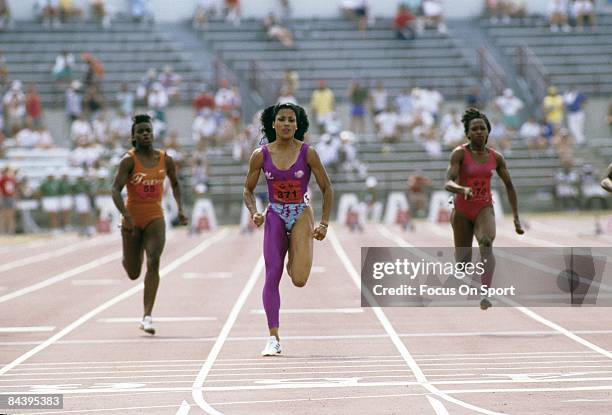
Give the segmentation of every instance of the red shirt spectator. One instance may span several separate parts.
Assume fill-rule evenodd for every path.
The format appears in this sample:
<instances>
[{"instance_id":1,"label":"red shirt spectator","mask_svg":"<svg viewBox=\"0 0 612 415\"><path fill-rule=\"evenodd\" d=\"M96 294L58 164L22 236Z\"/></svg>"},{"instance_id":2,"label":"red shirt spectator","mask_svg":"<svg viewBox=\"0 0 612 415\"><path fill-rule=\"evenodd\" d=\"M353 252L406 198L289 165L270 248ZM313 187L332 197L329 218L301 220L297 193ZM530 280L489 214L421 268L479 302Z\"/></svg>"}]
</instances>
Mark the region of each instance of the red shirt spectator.
<instances>
[{"instance_id":1,"label":"red shirt spectator","mask_svg":"<svg viewBox=\"0 0 612 415\"><path fill-rule=\"evenodd\" d=\"M395 17L394 22L394 27L398 30L403 30L414 22L415 18L405 6L401 6L398 11Z\"/></svg>"},{"instance_id":2,"label":"red shirt spectator","mask_svg":"<svg viewBox=\"0 0 612 415\"><path fill-rule=\"evenodd\" d=\"M37 93L35 85L29 85L28 92L26 96L26 112L27 116L31 118L35 122L39 121L42 115L42 106L40 98Z\"/></svg>"},{"instance_id":3,"label":"red shirt spectator","mask_svg":"<svg viewBox=\"0 0 612 415\"><path fill-rule=\"evenodd\" d=\"M15 197L17 188L17 183L15 177L11 174L5 170L0 178L0 193L3 198L11 198Z\"/></svg>"},{"instance_id":4,"label":"red shirt spectator","mask_svg":"<svg viewBox=\"0 0 612 415\"><path fill-rule=\"evenodd\" d=\"M205 108L209 108L212 110L215 106L215 102L214 97L204 86L199 93L195 97L193 100L192 105L194 109L196 114L198 114Z\"/></svg>"}]
</instances>

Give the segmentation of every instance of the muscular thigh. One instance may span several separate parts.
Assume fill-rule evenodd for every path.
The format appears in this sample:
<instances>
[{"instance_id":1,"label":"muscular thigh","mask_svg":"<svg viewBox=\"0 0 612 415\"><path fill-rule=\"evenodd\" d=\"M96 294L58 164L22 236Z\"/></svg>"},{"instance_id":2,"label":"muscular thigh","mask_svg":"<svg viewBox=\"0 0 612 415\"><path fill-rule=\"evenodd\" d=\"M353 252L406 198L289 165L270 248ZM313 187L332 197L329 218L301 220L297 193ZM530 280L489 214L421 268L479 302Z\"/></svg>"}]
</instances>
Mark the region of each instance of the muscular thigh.
<instances>
[{"instance_id":1,"label":"muscular thigh","mask_svg":"<svg viewBox=\"0 0 612 415\"><path fill-rule=\"evenodd\" d=\"M165 222L163 218L159 218L154 220L146 226L143 232L143 245L148 257L155 256L160 256L163 250L165 243Z\"/></svg>"},{"instance_id":2,"label":"muscular thigh","mask_svg":"<svg viewBox=\"0 0 612 415\"><path fill-rule=\"evenodd\" d=\"M474 234L474 226L471 221L464 216L460 213L453 209L451 216L451 223L453 231L454 241L455 247L471 247Z\"/></svg>"},{"instance_id":3,"label":"muscular thigh","mask_svg":"<svg viewBox=\"0 0 612 415\"><path fill-rule=\"evenodd\" d=\"M492 242L496 236L496 228L494 211L493 206L487 206L481 210L476 218L474 228L474 234L477 240L477 241L481 241L484 237L488 237Z\"/></svg>"},{"instance_id":4,"label":"muscular thigh","mask_svg":"<svg viewBox=\"0 0 612 415\"><path fill-rule=\"evenodd\" d=\"M291 231L289 242L289 248L293 265L299 265L303 262L310 263L312 262L313 243L314 219L312 209L308 206L298 218Z\"/></svg>"},{"instance_id":5,"label":"muscular thigh","mask_svg":"<svg viewBox=\"0 0 612 415\"><path fill-rule=\"evenodd\" d=\"M121 228L122 241L123 247L124 256L124 260L130 262L134 261L138 262L142 255L143 247L144 249L143 240L143 230L139 228L135 227L131 233Z\"/></svg>"}]
</instances>

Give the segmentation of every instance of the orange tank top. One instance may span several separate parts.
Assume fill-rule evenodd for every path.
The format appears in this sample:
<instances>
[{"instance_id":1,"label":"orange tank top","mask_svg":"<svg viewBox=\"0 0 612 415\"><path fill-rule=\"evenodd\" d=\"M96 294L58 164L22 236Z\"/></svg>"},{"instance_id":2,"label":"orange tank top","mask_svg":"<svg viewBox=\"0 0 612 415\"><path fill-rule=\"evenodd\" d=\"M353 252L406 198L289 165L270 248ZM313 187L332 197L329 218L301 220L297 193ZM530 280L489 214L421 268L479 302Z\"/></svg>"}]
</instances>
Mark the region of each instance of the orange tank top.
<instances>
[{"instance_id":1,"label":"orange tank top","mask_svg":"<svg viewBox=\"0 0 612 415\"><path fill-rule=\"evenodd\" d=\"M160 158L158 164L149 168L144 166L139 160L135 153L134 148L128 151L134 161L134 167L126 185L127 189L127 202L126 207L129 209L144 207L149 207L156 210L162 211L161 203L163 192L163 185L166 175L165 152L160 150Z\"/></svg>"}]
</instances>

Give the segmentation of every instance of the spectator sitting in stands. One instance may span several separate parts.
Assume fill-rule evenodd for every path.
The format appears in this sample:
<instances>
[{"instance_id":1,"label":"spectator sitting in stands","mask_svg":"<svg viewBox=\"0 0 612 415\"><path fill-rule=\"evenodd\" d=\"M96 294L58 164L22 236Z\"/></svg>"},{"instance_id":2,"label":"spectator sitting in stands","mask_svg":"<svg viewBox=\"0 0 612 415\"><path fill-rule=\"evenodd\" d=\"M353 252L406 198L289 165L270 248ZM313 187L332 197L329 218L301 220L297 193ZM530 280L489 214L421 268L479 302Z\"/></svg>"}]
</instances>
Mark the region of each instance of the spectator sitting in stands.
<instances>
[{"instance_id":1,"label":"spectator sitting in stands","mask_svg":"<svg viewBox=\"0 0 612 415\"><path fill-rule=\"evenodd\" d=\"M116 104L121 112L130 116L134 113L134 92L130 91L128 82L121 83L120 91L116 94Z\"/></svg>"},{"instance_id":2,"label":"spectator sitting in stands","mask_svg":"<svg viewBox=\"0 0 612 415\"><path fill-rule=\"evenodd\" d=\"M394 18L393 25L396 34L396 38L404 40L411 40L415 39L416 35L416 30L415 26L416 22L416 18L410 11L405 4L400 4Z\"/></svg>"},{"instance_id":3,"label":"spectator sitting in stands","mask_svg":"<svg viewBox=\"0 0 612 415\"><path fill-rule=\"evenodd\" d=\"M41 101L34 84L30 84L25 98L26 114L27 118L31 121L34 126L40 125L42 123L42 119L43 113Z\"/></svg>"},{"instance_id":4,"label":"spectator sitting in stands","mask_svg":"<svg viewBox=\"0 0 612 415\"><path fill-rule=\"evenodd\" d=\"M551 124L556 128L561 128L564 118L564 101L562 96L558 92L556 87L550 86L547 90L547 94L544 98L542 104L542 111L544 115L545 121Z\"/></svg>"},{"instance_id":5,"label":"spectator sitting in stands","mask_svg":"<svg viewBox=\"0 0 612 415\"><path fill-rule=\"evenodd\" d=\"M215 106L221 113L226 114L230 112L235 109L239 109L240 105L240 98L236 90L229 87L229 82L226 80L221 80L220 87L215 95Z\"/></svg>"},{"instance_id":6,"label":"spectator sitting in stands","mask_svg":"<svg viewBox=\"0 0 612 415\"><path fill-rule=\"evenodd\" d=\"M584 164L582 167L580 177L580 191L584 205L587 209L591 209L593 206L595 201L597 201L602 209L607 209L607 192L601 186L599 177L594 174L593 167L589 164Z\"/></svg>"},{"instance_id":7,"label":"spectator sitting in stands","mask_svg":"<svg viewBox=\"0 0 612 415\"><path fill-rule=\"evenodd\" d=\"M382 143L394 143L398 142L400 137L398 125L398 116L394 109L391 105L387 105L386 109L385 109L377 115L374 120L377 126L378 138Z\"/></svg>"},{"instance_id":8,"label":"spectator sitting in stands","mask_svg":"<svg viewBox=\"0 0 612 415\"><path fill-rule=\"evenodd\" d=\"M278 40L284 47L291 48L294 44L293 35L290 30L280 24L273 13L269 13L267 17L263 21L263 25L267 35L268 39L273 40Z\"/></svg>"},{"instance_id":9,"label":"spectator sitting in stands","mask_svg":"<svg viewBox=\"0 0 612 415\"><path fill-rule=\"evenodd\" d=\"M34 131L37 136L36 147L39 148L46 149L55 147L54 139L49 131L42 123L34 126Z\"/></svg>"},{"instance_id":10,"label":"spectator sitting in stands","mask_svg":"<svg viewBox=\"0 0 612 415\"><path fill-rule=\"evenodd\" d=\"M120 108L110 122L109 131L111 148L122 147L127 147L130 141L131 135L132 116L124 111Z\"/></svg>"},{"instance_id":11,"label":"spectator sitting in stands","mask_svg":"<svg viewBox=\"0 0 612 415\"><path fill-rule=\"evenodd\" d=\"M356 80L351 82L347 95L348 95L351 106L350 119L350 129L357 134L365 134L365 116L367 111L366 104L369 94L367 87L361 85L360 81Z\"/></svg>"},{"instance_id":12,"label":"spectator sitting in stands","mask_svg":"<svg viewBox=\"0 0 612 415\"><path fill-rule=\"evenodd\" d=\"M578 209L580 206L578 191L579 177L577 172L573 168L573 164L571 160L564 160L561 164L561 168L555 175L555 196L557 201L563 209L567 209L571 208Z\"/></svg>"},{"instance_id":13,"label":"spectator sitting in stands","mask_svg":"<svg viewBox=\"0 0 612 415\"><path fill-rule=\"evenodd\" d=\"M503 92L503 95L497 97L494 101L495 107L501 112L504 125L515 132L519 127L519 113L524 106L522 100L515 96L513 90L507 87Z\"/></svg>"},{"instance_id":14,"label":"spectator sitting in stands","mask_svg":"<svg viewBox=\"0 0 612 415\"><path fill-rule=\"evenodd\" d=\"M61 24L59 20L59 4L58 0L36 0L34 7L35 14L37 18L41 21L42 25L47 28L53 26L58 28Z\"/></svg>"},{"instance_id":15,"label":"spectator sitting in stands","mask_svg":"<svg viewBox=\"0 0 612 415\"><path fill-rule=\"evenodd\" d=\"M166 94L171 101L176 101L179 97L179 86L182 80L181 76L175 73L171 65L165 65L162 72L159 76L158 80L162 85Z\"/></svg>"},{"instance_id":16,"label":"spectator sitting in stands","mask_svg":"<svg viewBox=\"0 0 612 415\"><path fill-rule=\"evenodd\" d=\"M485 0L485 11L486 15L490 18L490 23L496 23L501 19L504 23L508 23L511 20L507 10L506 0Z\"/></svg>"},{"instance_id":17,"label":"spectator sitting in stands","mask_svg":"<svg viewBox=\"0 0 612 415\"><path fill-rule=\"evenodd\" d=\"M10 8L7 0L0 0L0 32L8 28L12 28L13 22L11 16Z\"/></svg>"},{"instance_id":18,"label":"spectator sitting in stands","mask_svg":"<svg viewBox=\"0 0 612 415\"><path fill-rule=\"evenodd\" d=\"M348 17L357 21L358 30L365 33L368 23L368 7L367 0L344 0L341 4L341 9L343 14Z\"/></svg>"},{"instance_id":19,"label":"spectator sitting in stands","mask_svg":"<svg viewBox=\"0 0 612 415\"><path fill-rule=\"evenodd\" d=\"M61 22L65 23L69 21L73 18L81 19L82 15L82 10L75 5L73 0L59 0L59 17Z\"/></svg>"},{"instance_id":20,"label":"spectator sitting in stands","mask_svg":"<svg viewBox=\"0 0 612 415\"><path fill-rule=\"evenodd\" d=\"M576 21L576 28L579 32L583 30L583 26L588 20L589 27L592 31L595 25L595 15L594 10L595 8L593 0L574 0L572 7L572 12L575 17Z\"/></svg>"},{"instance_id":21,"label":"spectator sitting in stands","mask_svg":"<svg viewBox=\"0 0 612 415\"><path fill-rule=\"evenodd\" d=\"M586 96L574 86L570 86L567 91L563 96L564 103L566 108L566 114L567 124L570 131L575 138L577 144L580 145L586 144L585 130L585 112L584 108L587 100Z\"/></svg>"},{"instance_id":22,"label":"spectator sitting in stands","mask_svg":"<svg viewBox=\"0 0 612 415\"><path fill-rule=\"evenodd\" d=\"M333 92L326 84L325 80L319 80L317 89L312 92L310 103L310 110L313 114L317 125L318 131L320 133L324 132L325 123L332 113L333 113L335 104L335 97Z\"/></svg>"},{"instance_id":23,"label":"spectator sitting in stands","mask_svg":"<svg viewBox=\"0 0 612 415\"><path fill-rule=\"evenodd\" d=\"M130 0L130 13L133 21L137 23L144 21L151 23L153 23L155 19L153 10L150 0Z\"/></svg>"},{"instance_id":24,"label":"spectator sitting in stands","mask_svg":"<svg viewBox=\"0 0 612 415\"><path fill-rule=\"evenodd\" d=\"M413 103L409 88L404 88L395 98L395 105L398 115L398 120L399 136L400 140L407 134L409 134L412 127L414 121L413 110Z\"/></svg>"},{"instance_id":25,"label":"spectator sitting in stands","mask_svg":"<svg viewBox=\"0 0 612 415\"><path fill-rule=\"evenodd\" d=\"M277 104L291 103L292 104L297 105L297 100L294 95L292 95L289 89L285 86L284 86L282 87L281 88L280 93L277 99Z\"/></svg>"},{"instance_id":26,"label":"spectator sitting in stands","mask_svg":"<svg viewBox=\"0 0 612 415\"><path fill-rule=\"evenodd\" d=\"M425 23L427 27L432 27L436 29L441 34L446 34L447 30L446 26L443 20L443 9L442 5L441 0L423 0L422 6L425 18Z\"/></svg>"},{"instance_id":27,"label":"spectator sitting in stands","mask_svg":"<svg viewBox=\"0 0 612 415\"><path fill-rule=\"evenodd\" d=\"M28 148L34 148L38 141L38 137L34 131L32 123L28 120L25 124L24 128L21 129L15 136L16 142L19 147Z\"/></svg>"},{"instance_id":28,"label":"spectator sitting in stands","mask_svg":"<svg viewBox=\"0 0 612 415\"><path fill-rule=\"evenodd\" d=\"M508 156L511 152L511 143L509 139L509 132L505 125L499 119L494 117L491 121L491 131L489 132L488 141L487 143L490 147L499 151L505 156Z\"/></svg>"},{"instance_id":29,"label":"spectator sitting in stands","mask_svg":"<svg viewBox=\"0 0 612 415\"><path fill-rule=\"evenodd\" d=\"M523 19L527 16L527 9L526 0L506 0L506 6L508 15L512 18Z\"/></svg>"},{"instance_id":30,"label":"spectator sitting in stands","mask_svg":"<svg viewBox=\"0 0 612 415\"><path fill-rule=\"evenodd\" d=\"M354 179L354 174L356 172L359 178L365 178L367 171L367 167L357 158L357 150L354 144L356 140L356 135L349 131L341 131L340 136L341 144L339 150L339 163L340 161L342 171L346 172L350 179Z\"/></svg>"},{"instance_id":31,"label":"spectator sitting in stands","mask_svg":"<svg viewBox=\"0 0 612 415\"><path fill-rule=\"evenodd\" d=\"M80 116L83 111L82 102L82 97L79 92L81 85L80 81L74 79L66 91L65 98L66 104L66 114L70 122L74 121Z\"/></svg>"},{"instance_id":32,"label":"spectator sitting in stands","mask_svg":"<svg viewBox=\"0 0 612 415\"><path fill-rule=\"evenodd\" d=\"M22 84L20 80L16 80L11 83L11 87L5 94L3 98L3 107L5 116L7 123L6 127L8 135L12 137L21 129L25 121L26 114L25 97L22 90Z\"/></svg>"},{"instance_id":33,"label":"spectator sitting in stands","mask_svg":"<svg viewBox=\"0 0 612 415\"><path fill-rule=\"evenodd\" d=\"M83 105L84 111L90 118L92 120L97 116L98 112L104 109L105 105L104 98L96 86L90 86L87 90L86 94L83 98Z\"/></svg>"},{"instance_id":34,"label":"spectator sitting in stands","mask_svg":"<svg viewBox=\"0 0 612 415\"><path fill-rule=\"evenodd\" d=\"M140 100L146 104L148 97L154 83L157 82L157 71L153 68L149 68L145 76L141 81L137 89L136 96Z\"/></svg>"},{"instance_id":35,"label":"spectator sitting in stands","mask_svg":"<svg viewBox=\"0 0 612 415\"><path fill-rule=\"evenodd\" d=\"M110 28L111 24L111 14L106 0L90 0L90 5L91 15L94 19L101 22L103 28L106 29Z\"/></svg>"},{"instance_id":36,"label":"spectator sitting in stands","mask_svg":"<svg viewBox=\"0 0 612 415\"><path fill-rule=\"evenodd\" d=\"M215 105L215 99L213 95L209 92L209 88L207 84L201 84L198 90L197 95L193 98L192 105L195 113L198 114L205 108L214 109Z\"/></svg>"},{"instance_id":37,"label":"spectator sitting in stands","mask_svg":"<svg viewBox=\"0 0 612 415\"><path fill-rule=\"evenodd\" d=\"M207 30L208 20L216 15L216 11L215 4L214 0L197 0L193 18L192 25L195 30Z\"/></svg>"},{"instance_id":38,"label":"spectator sitting in stands","mask_svg":"<svg viewBox=\"0 0 612 415\"><path fill-rule=\"evenodd\" d=\"M73 147L78 147L86 144L93 143L94 139L92 127L85 114L81 113L77 120L73 120L70 130L70 136Z\"/></svg>"},{"instance_id":39,"label":"spectator sitting in stands","mask_svg":"<svg viewBox=\"0 0 612 415\"><path fill-rule=\"evenodd\" d=\"M338 168L339 158L339 150L340 144L338 136L326 133L321 136L319 143L315 147L322 163L327 171L336 172Z\"/></svg>"},{"instance_id":40,"label":"spectator sitting in stands","mask_svg":"<svg viewBox=\"0 0 612 415\"><path fill-rule=\"evenodd\" d=\"M464 127L460 119L456 117L451 117L450 122L443 131L444 131L442 140L444 144L445 148L451 150L460 145L465 141ZM458 114L456 110L454 114Z\"/></svg>"},{"instance_id":41,"label":"spectator sitting in stands","mask_svg":"<svg viewBox=\"0 0 612 415\"><path fill-rule=\"evenodd\" d=\"M241 15L240 0L225 0L224 11L226 21L230 22L234 24L234 26L239 26L241 22Z\"/></svg>"},{"instance_id":42,"label":"spectator sitting in stands","mask_svg":"<svg viewBox=\"0 0 612 415\"><path fill-rule=\"evenodd\" d=\"M101 61L93 56L91 53L82 53L81 58L86 65L86 71L84 76L83 85L87 88L93 85L100 86L105 76L105 70L103 65Z\"/></svg>"},{"instance_id":43,"label":"spectator sitting in stands","mask_svg":"<svg viewBox=\"0 0 612 415\"><path fill-rule=\"evenodd\" d=\"M485 108L488 100L482 92L479 86L475 85L470 88L465 98L466 106L469 107L473 107L481 110Z\"/></svg>"},{"instance_id":44,"label":"spectator sitting in stands","mask_svg":"<svg viewBox=\"0 0 612 415\"><path fill-rule=\"evenodd\" d=\"M217 139L216 135L218 126L216 118L213 112L210 108L204 108L193 121L192 126L192 138L196 146L197 151L204 152L210 147L216 147Z\"/></svg>"},{"instance_id":45,"label":"spectator sitting in stands","mask_svg":"<svg viewBox=\"0 0 612 415\"><path fill-rule=\"evenodd\" d=\"M330 134L336 137L342 130L342 121L338 113L334 111L334 112L330 113L324 124L324 129L325 133Z\"/></svg>"},{"instance_id":46,"label":"spectator sitting in stands","mask_svg":"<svg viewBox=\"0 0 612 415\"><path fill-rule=\"evenodd\" d=\"M161 83L156 82L149 93L147 101L147 107L149 111L153 111L155 114L155 118L161 120L162 122L166 122L165 112L167 107L169 103L168 97Z\"/></svg>"},{"instance_id":47,"label":"spectator sitting in stands","mask_svg":"<svg viewBox=\"0 0 612 415\"><path fill-rule=\"evenodd\" d=\"M62 83L66 82L67 83L72 80L73 72L75 64L75 59L73 54L68 52L69 51L64 50L55 58L55 62L52 71L52 75L55 81Z\"/></svg>"},{"instance_id":48,"label":"spectator sitting in stands","mask_svg":"<svg viewBox=\"0 0 612 415\"><path fill-rule=\"evenodd\" d=\"M520 127L519 134L520 138L524 140L527 145L530 156L544 151L548 146L548 141L544 137L542 133L542 129L540 124L536 120L534 116L529 116L527 121Z\"/></svg>"},{"instance_id":49,"label":"spectator sitting in stands","mask_svg":"<svg viewBox=\"0 0 612 415\"><path fill-rule=\"evenodd\" d=\"M92 129L94 137L95 142L101 144L106 147L110 149L111 148L111 138L109 130L110 128L106 115L106 111L99 111L96 115L92 123Z\"/></svg>"},{"instance_id":50,"label":"spectator sitting in stands","mask_svg":"<svg viewBox=\"0 0 612 415\"><path fill-rule=\"evenodd\" d=\"M572 162L574 158L574 140L567 129L561 128L553 137L552 141L552 145L556 148L557 154L561 162Z\"/></svg>"},{"instance_id":51,"label":"spectator sitting in stands","mask_svg":"<svg viewBox=\"0 0 612 415\"><path fill-rule=\"evenodd\" d=\"M299 88L299 74L294 70L290 69L286 69L283 74L282 85L287 88L292 95L296 93Z\"/></svg>"},{"instance_id":52,"label":"spectator sitting in stands","mask_svg":"<svg viewBox=\"0 0 612 415\"><path fill-rule=\"evenodd\" d=\"M548 7L548 12L550 28L551 32L558 32L560 27L565 32L570 32L572 28L568 25L568 21L567 6L564 0L549 0Z\"/></svg>"}]
</instances>

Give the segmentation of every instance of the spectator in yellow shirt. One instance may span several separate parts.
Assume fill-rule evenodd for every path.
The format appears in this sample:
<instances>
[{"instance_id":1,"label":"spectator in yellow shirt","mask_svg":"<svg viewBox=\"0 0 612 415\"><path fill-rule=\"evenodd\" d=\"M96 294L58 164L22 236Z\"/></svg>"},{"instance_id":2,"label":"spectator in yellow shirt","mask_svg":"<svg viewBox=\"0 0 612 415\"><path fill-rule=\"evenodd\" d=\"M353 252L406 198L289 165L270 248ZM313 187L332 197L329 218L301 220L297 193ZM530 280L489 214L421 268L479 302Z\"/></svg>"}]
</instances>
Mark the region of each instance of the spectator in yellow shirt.
<instances>
[{"instance_id":1,"label":"spectator in yellow shirt","mask_svg":"<svg viewBox=\"0 0 612 415\"><path fill-rule=\"evenodd\" d=\"M325 126L326 122L330 117L334 110L334 101L335 99L333 91L327 86L325 80L319 80L319 88L313 91L310 102L310 107L315 119L319 133L323 133L325 130Z\"/></svg>"}]
</instances>

